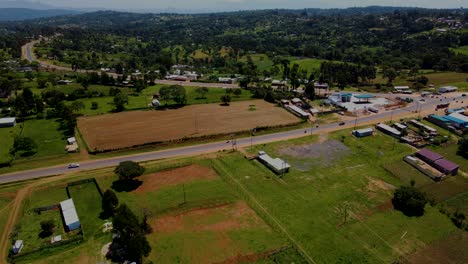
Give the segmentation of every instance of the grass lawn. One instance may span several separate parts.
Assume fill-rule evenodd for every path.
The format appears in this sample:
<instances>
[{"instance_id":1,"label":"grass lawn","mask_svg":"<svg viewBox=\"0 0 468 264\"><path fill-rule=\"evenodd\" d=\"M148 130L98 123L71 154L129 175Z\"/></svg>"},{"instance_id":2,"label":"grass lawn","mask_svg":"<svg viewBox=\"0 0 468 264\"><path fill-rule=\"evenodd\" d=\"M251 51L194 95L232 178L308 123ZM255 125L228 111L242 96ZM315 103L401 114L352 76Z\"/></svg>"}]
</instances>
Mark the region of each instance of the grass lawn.
<instances>
[{"instance_id":1,"label":"grass lawn","mask_svg":"<svg viewBox=\"0 0 468 264\"><path fill-rule=\"evenodd\" d=\"M309 74L317 70L319 70L322 62L323 62L327 60L315 59L308 58L306 59L301 59L292 61L291 64L297 64L299 65L301 70L306 70L308 73Z\"/></svg>"},{"instance_id":2,"label":"grass lawn","mask_svg":"<svg viewBox=\"0 0 468 264\"><path fill-rule=\"evenodd\" d=\"M265 54L253 54L249 55L246 55L239 59L239 61L246 63L247 61L247 56L249 56L252 58L252 62L256 65L258 70L261 72L262 72L265 70L271 70L271 69L273 66L273 61ZM279 66L280 68L282 67L280 66Z\"/></svg>"},{"instance_id":3,"label":"grass lawn","mask_svg":"<svg viewBox=\"0 0 468 264\"><path fill-rule=\"evenodd\" d=\"M45 245L50 244L50 240L52 236L62 235L63 239L71 238L75 233L66 234L62 222L61 215L59 210L51 210L43 212L40 214L31 211L35 208L57 204L68 198L64 186L61 187L47 187L40 189L34 191L31 195L24 203L22 214L20 217L19 226L19 233L17 239L20 239L24 241L24 247L23 252L27 252ZM53 235L48 237L42 238L39 235L41 232L40 222L46 220L53 220L56 226Z\"/></svg>"},{"instance_id":4,"label":"grass lawn","mask_svg":"<svg viewBox=\"0 0 468 264\"><path fill-rule=\"evenodd\" d=\"M468 55L468 46L461 46L457 48L451 48L451 49L453 52L465 55Z\"/></svg>"},{"instance_id":5,"label":"grass lawn","mask_svg":"<svg viewBox=\"0 0 468 264\"><path fill-rule=\"evenodd\" d=\"M101 212L101 197L98 191L96 185L92 182L82 184L68 187L69 189L70 195L74 202L80 221L84 234L87 239L97 234L101 227L104 223L104 221L99 219L99 216Z\"/></svg>"},{"instance_id":6,"label":"grass lawn","mask_svg":"<svg viewBox=\"0 0 468 264\"><path fill-rule=\"evenodd\" d=\"M247 256L268 252L287 246L288 242L273 230L240 199L234 190L212 171L213 175L210 179L199 179L183 180L184 174L173 176L181 177L182 181L168 184L171 178L161 181L157 185L152 181L158 181L158 177L175 167L183 166L195 162L195 169L202 168L209 171L210 160L185 159L173 162L158 162L154 165L148 165L146 174L140 177L142 181L141 189L122 191L117 192L120 203L126 203L141 218L144 210L151 213L149 222L155 231L147 237L153 249L148 260L164 263L185 263L189 262L208 263L234 260L239 256ZM44 254L34 260L34 263L85 263L105 261L100 249L107 243L111 241L109 236L92 236L98 233L103 220L99 219L100 205L100 198L93 182L70 187L70 194L74 201L84 230L85 242L63 251L57 251L48 255ZM38 219L29 210L34 207L48 204L66 199L66 179L39 189L36 189L25 203L23 215L20 220L21 226L35 226ZM102 189L112 188L116 178L111 169L103 169L91 172L79 172L70 176L74 180L91 175L96 176ZM273 256L280 259L301 258L292 250L283 250ZM38 230L32 228L27 230L26 244ZM258 263L273 263L271 259L265 259ZM186 204L182 204L185 191ZM19 261L26 263L32 259L26 259ZM44 213L44 217L50 217Z\"/></svg>"},{"instance_id":7,"label":"grass lawn","mask_svg":"<svg viewBox=\"0 0 468 264\"><path fill-rule=\"evenodd\" d=\"M107 96L103 97L98 97L82 99L77 100L84 103L85 107L81 112L81 114L88 115L94 115L112 112L114 108L113 101L113 97ZM210 88L204 99L199 97L199 96L195 91L196 87L186 87L187 105L215 103L221 102L220 97L226 93L222 88ZM135 96L129 95L129 103L125 106L127 110L146 109L148 104L150 104L154 94L158 93L162 85L158 85L149 87L142 91L139 95ZM242 90L242 94L238 97L232 95L232 102L250 100L252 96L251 92L247 90ZM92 102L98 102L98 109L91 109ZM173 104L176 102L169 101L169 105ZM161 102L164 106L166 102Z\"/></svg>"},{"instance_id":8,"label":"grass lawn","mask_svg":"<svg viewBox=\"0 0 468 264\"><path fill-rule=\"evenodd\" d=\"M467 91L468 87L466 81L468 77L468 73L446 72L428 72L424 74L429 80L428 84L431 84L437 86L449 85L453 85L458 86L460 91ZM398 77L393 83L393 85L407 85L411 86L413 82L411 81L407 81L411 78L404 78ZM379 74L373 83L387 83L387 79L383 79L381 74Z\"/></svg>"},{"instance_id":9,"label":"grass lawn","mask_svg":"<svg viewBox=\"0 0 468 264\"><path fill-rule=\"evenodd\" d=\"M330 134L330 139L336 142L343 140L347 150L334 150L330 148L316 158L311 158L307 153L300 157L291 155L291 147L301 150L315 141L314 137L307 142L303 139L269 144L255 147L252 152L262 149L272 156L286 159L292 166L292 171L280 179L257 161L248 161L243 156L235 154L215 160L215 164L223 171L226 179L233 178L232 184L243 186L271 216L271 221L277 220L317 263L336 263L344 260L354 263L387 263L409 253L425 244L436 240L456 230L450 221L436 209L428 207L425 216L418 218L409 218L396 211L381 211L375 208L391 198L393 186L397 186L402 183L384 169L383 165L396 162L406 154L412 153L412 148L402 144L396 144L393 149L393 138L377 133L371 137L359 139L352 137L349 130ZM351 217L343 224L343 210L345 206ZM312 145L312 155L324 148L319 145ZM399 239L406 232L405 239Z\"/></svg>"},{"instance_id":10,"label":"grass lawn","mask_svg":"<svg viewBox=\"0 0 468 264\"><path fill-rule=\"evenodd\" d=\"M16 127L12 128L0 128L0 140L1 144L0 153L0 162L9 159L9 151L13 144L15 135L20 135L32 138L37 145L37 151L34 155L27 157L23 157L17 156L14 164L29 162L42 159L47 158L65 155L64 149L66 142L63 135L59 129L59 123L54 119L30 119L22 123L18 123ZM70 156L77 155L75 154L71 154Z\"/></svg>"}]
</instances>

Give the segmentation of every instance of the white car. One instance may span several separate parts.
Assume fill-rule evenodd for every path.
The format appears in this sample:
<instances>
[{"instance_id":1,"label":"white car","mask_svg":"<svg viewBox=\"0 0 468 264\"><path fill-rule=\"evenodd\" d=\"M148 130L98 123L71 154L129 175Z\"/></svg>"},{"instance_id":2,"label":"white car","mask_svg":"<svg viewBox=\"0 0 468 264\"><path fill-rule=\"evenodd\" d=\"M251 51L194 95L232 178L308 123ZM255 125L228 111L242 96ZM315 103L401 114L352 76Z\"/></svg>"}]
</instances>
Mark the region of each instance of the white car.
<instances>
[{"instance_id":1,"label":"white car","mask_svg":"<svg viewBox=\"0 0 468 264\"><path fill-rule=\"evenodd\" d=\"M69 169L76 168L80 167L80 164L76 163L72 163L68 165L68 167Z\"/></svg>"}]
</instances>

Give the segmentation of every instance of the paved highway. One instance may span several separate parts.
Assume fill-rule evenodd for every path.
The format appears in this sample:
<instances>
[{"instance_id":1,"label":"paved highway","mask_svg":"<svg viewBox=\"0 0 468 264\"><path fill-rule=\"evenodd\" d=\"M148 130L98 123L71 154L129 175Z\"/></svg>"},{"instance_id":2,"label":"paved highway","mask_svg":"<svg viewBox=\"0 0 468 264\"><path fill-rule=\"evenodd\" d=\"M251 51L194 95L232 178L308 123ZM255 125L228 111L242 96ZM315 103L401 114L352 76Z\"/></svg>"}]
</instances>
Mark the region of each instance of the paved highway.
<instances>
[{"instance_id":1,"label":"paved highway","mask_svg":"<svg viewBox=\"0 0 468 264\"><path fill-rule=\"evenodd\" d=\"M81 171L116 166L120 161L131 160L138 162L169 158L191 156L207 153L211 153L219 151L232 149L232 142L221 141L223 142L217 142L171 149L117 157L108 159L96 160L82 162L80 168L76 169L68 169L66 164L58 166L27 171L22 171L8 174L0 175L0 183L5 183L61 174L71 171ZM348 121L345 127L354 127L355 121L357 126L366 124L376 123L382 120L389 120L393 117L411 115L418 111L423 111L433 110L437 104L444 102L451 102L457 100L467 99L461 96L447 99L429 99L425 102L412 103L409 107L394 110L359 118L355 120ZM319 133L342 129L338 122L317 127L304 129L300 129L258 136L236 139L237 147L245 147L252 145L262 144L294 138L297 138Z\"/></svg>"}]
</instances>

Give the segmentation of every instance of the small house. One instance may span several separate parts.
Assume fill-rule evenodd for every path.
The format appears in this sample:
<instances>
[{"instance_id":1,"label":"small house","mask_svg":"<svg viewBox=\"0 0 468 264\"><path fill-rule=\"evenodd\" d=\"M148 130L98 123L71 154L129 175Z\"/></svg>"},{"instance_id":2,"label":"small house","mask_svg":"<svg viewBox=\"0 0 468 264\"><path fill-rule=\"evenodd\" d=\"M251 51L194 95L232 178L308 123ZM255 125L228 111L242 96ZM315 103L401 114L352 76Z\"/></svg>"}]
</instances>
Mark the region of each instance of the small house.
<instances>
[{"instance_id":1,"label":"small house","mask_svg":"<svg viewBox=\"0 0 468 264\"><path fill-rule=\"evenodd\" d=\"M15 254L19 254L21 251L24 245L23 246L23 241L21 240L16 240L12 248L13 253Z\"/></svg>"},{"instance_id":2,"label":"small house","mask_svg":"<svg viewBox=\"0 0 468 264\"><path fill-rule=\"evenodd\" d=\"M373 135L374 131L372 128L364 128L366 129L354 130L353 129L352 134L355 136L361 138L359 137L364 137Z\"/></svg>"}]
</instances>

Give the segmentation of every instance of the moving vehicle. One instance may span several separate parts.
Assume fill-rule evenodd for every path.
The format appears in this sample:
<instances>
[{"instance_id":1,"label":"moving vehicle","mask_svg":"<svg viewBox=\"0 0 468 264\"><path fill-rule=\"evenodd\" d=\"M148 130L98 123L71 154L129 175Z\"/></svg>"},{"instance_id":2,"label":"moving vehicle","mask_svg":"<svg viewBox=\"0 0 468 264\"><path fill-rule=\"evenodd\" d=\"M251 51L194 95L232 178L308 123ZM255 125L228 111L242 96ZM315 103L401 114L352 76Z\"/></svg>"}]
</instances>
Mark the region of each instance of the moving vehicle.
<instances>
[{"instance_id":1,"label":"moving vehicle","mask_svg":"<svg viewBox=\"0 0 468 264\"><path fill-rule=\"evenodd\" d=\"M340 121L339 126L341 126L345 125L345 122L341 122Z\"/></svg>"},{"instance_id":2,"label":"moving vehicle","mask_svg":"<svg viewBox=\"0 0 468 264\"><path fill-rule=\"evenodd\" d=\"M80 167L80 164L76 163L72 163L68 165L68 167L69 169L76 168Z\"/></svg>"}]
</instances>

